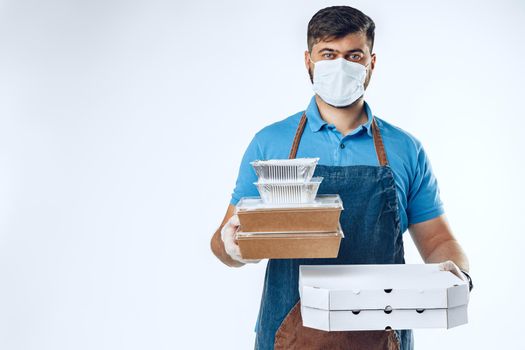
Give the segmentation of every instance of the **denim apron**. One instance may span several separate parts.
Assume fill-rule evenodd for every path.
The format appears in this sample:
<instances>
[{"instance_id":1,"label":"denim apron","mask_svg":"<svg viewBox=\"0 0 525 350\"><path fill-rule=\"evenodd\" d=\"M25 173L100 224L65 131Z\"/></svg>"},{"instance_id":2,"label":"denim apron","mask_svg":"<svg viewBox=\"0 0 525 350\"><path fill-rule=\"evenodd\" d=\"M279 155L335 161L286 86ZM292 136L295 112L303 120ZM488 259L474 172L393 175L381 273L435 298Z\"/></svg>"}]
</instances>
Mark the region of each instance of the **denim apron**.
<instances>
[{"instance_id":1,"label":"denim apron","mask_svg":"<svg viewBox=\"0 0 525 350\"><path fill-rule=\"evenodd\" d=\"M379 166L358 165L346 166L337 166L317 165L313 176L323 176L318 194L339 194L343 202L344 209L341 214L340 221L345 236L341 241L338 257L322 259L270 259L267 265L262 296L256 328L255 349L262 350L277 349L354 349L358 350L393 349L408 350L413 348L412 330L327 332L302 326L298 286L299 265L352 264L404 264L404 252L394 177L388 162L378 126L374 117L372 123L373 138ZM299 144L306 122L306 115L303 113L296 132L289 158L295 158Z\"/></svg>"}]
</instances>

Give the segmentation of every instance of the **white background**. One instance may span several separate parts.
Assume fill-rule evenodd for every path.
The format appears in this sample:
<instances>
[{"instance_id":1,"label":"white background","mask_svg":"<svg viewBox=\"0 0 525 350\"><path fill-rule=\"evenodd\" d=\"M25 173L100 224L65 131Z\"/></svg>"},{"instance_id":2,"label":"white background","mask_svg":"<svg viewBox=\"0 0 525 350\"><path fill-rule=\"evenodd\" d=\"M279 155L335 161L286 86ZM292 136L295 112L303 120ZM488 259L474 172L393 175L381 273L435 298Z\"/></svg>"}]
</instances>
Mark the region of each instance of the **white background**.
<instances>
[{"instance_id":1,"label":"white background","mask_svg":"<svg viewBox=\"0 0 525 350\"><path fill-rule=\"evenodd\" d=\"M54 1L0 0L0 349L252 349L265 264L230 270L216 260L209 248L209 240L225 213L244 149L258 129L306 108L312 93L303 62L307 22L318 9L338 3L323 1ZM479 348L518 349L522 331L524 218L523 151L525 147L523 106L525 5L522 1L385 1L348 2L375 19L377 64L366 98L375 114L417 136L423 143L431 159L451 226L468 254L475 285L469 309L470 324L449 330L415 330L416 349L459 349L474 344ZM421 262L406 232L407 262Z\"/></svg>"}]
</instances>

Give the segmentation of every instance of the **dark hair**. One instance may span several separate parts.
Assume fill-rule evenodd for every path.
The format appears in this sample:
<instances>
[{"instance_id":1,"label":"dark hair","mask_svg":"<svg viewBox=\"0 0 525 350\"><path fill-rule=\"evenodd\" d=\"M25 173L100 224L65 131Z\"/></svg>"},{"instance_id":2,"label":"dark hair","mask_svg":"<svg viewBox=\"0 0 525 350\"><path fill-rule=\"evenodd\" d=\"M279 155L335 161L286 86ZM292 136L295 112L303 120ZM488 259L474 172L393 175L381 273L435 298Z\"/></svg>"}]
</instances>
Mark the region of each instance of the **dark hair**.
<instances>
[{"instance_id":1,"label":"dark hair","mask_svg":"<svg viewBox=\"0 0 525 350\"><path fill-rule=\"evenodd\" d=\"M347 6L332 6L320 10L312 17L308 24L307 39L308 50L311 52L313 45L323 40L327 41L340 38L352 33L365 33L370 48L370 52L372 52L374 41L375 24L372 19L357 9Z\"/></svg>"}]
</instances>

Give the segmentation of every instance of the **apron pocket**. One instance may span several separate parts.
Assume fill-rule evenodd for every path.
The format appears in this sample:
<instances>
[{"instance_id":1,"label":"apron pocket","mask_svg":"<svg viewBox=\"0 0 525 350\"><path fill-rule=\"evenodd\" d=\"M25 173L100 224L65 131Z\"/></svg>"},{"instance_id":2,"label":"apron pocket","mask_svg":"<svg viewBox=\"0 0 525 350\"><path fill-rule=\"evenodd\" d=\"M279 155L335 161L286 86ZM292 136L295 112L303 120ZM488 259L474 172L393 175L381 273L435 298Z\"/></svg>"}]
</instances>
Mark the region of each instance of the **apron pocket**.
<instances>
[{"instance_id":1,"label":"apron pocket","mask_svg":"<svg viewBox=\"0 0 525 350\"><path fill-rule=\"evenodd\" d=\"M400 350L400 345L399 340L394 330L382 331L337 331L329 332L306 327L302 326L302 320L300 310L300 301L298 301L285 317L278 329L275 335L274 350L302 350L306 349L313 350L359 350L363 349L372 350Z\"/></svg>"}]
</instances>

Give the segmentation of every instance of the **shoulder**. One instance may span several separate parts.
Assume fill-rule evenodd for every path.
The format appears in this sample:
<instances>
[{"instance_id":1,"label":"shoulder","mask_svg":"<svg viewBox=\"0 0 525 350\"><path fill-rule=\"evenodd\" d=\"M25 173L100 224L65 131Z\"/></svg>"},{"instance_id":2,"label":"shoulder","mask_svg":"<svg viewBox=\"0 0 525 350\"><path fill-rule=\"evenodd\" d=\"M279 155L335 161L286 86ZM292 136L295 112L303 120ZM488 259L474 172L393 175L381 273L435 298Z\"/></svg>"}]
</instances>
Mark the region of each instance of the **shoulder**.
<instances>
[{"instance_id":1,"label":"shoulder","mask_svg":"<svg viewBox=\"0 0 525 350\"><path fill-rule=\"evenodd\" d=\"M276 136L280 136L284 134L290 133L294 133L297 128L299 122L303 112L302 111L294 114L283 119L277 121L262 128L256 133L256 137L260 140L270 139Z\"/></svg>"},{"instance_id":2,"label":"shoulder","mask_svg":"<svg viewBox=\"0 0 525 350\"><path fill-rule=\"evenodd\" d=\"M287 157L288 154L303 111L300 111L266 126L261 129L255 134L254 139L260 148L263 157L270 159L270 158Z\"/></svg>"},{"instance_id":3,"label":"shoulder","mask_svg":"<svg viewBox=\"0 0 525 350\"><path fill-rule=\"evenodd\" d=\"M410 132L399 127L383 119L376 117L383 141L388 159L394 171L406 181L408 185L418 172L418 170L426 164L427 158L421 141Z\"/></svg>"},{"instance_id":4,"label":"shoulder","mask_svg":"<svg viewBox=\"0 0 525 350\"><path fill-rule=\"evenodd\" d=\"M394 147L394 149L399 149L407 151L418 152L422 149L422 145L421 141L410 132L399 127L383 119L376 116L376 120L382 136L384 142L391 143Z\"/></svg>"}]
</instances>

